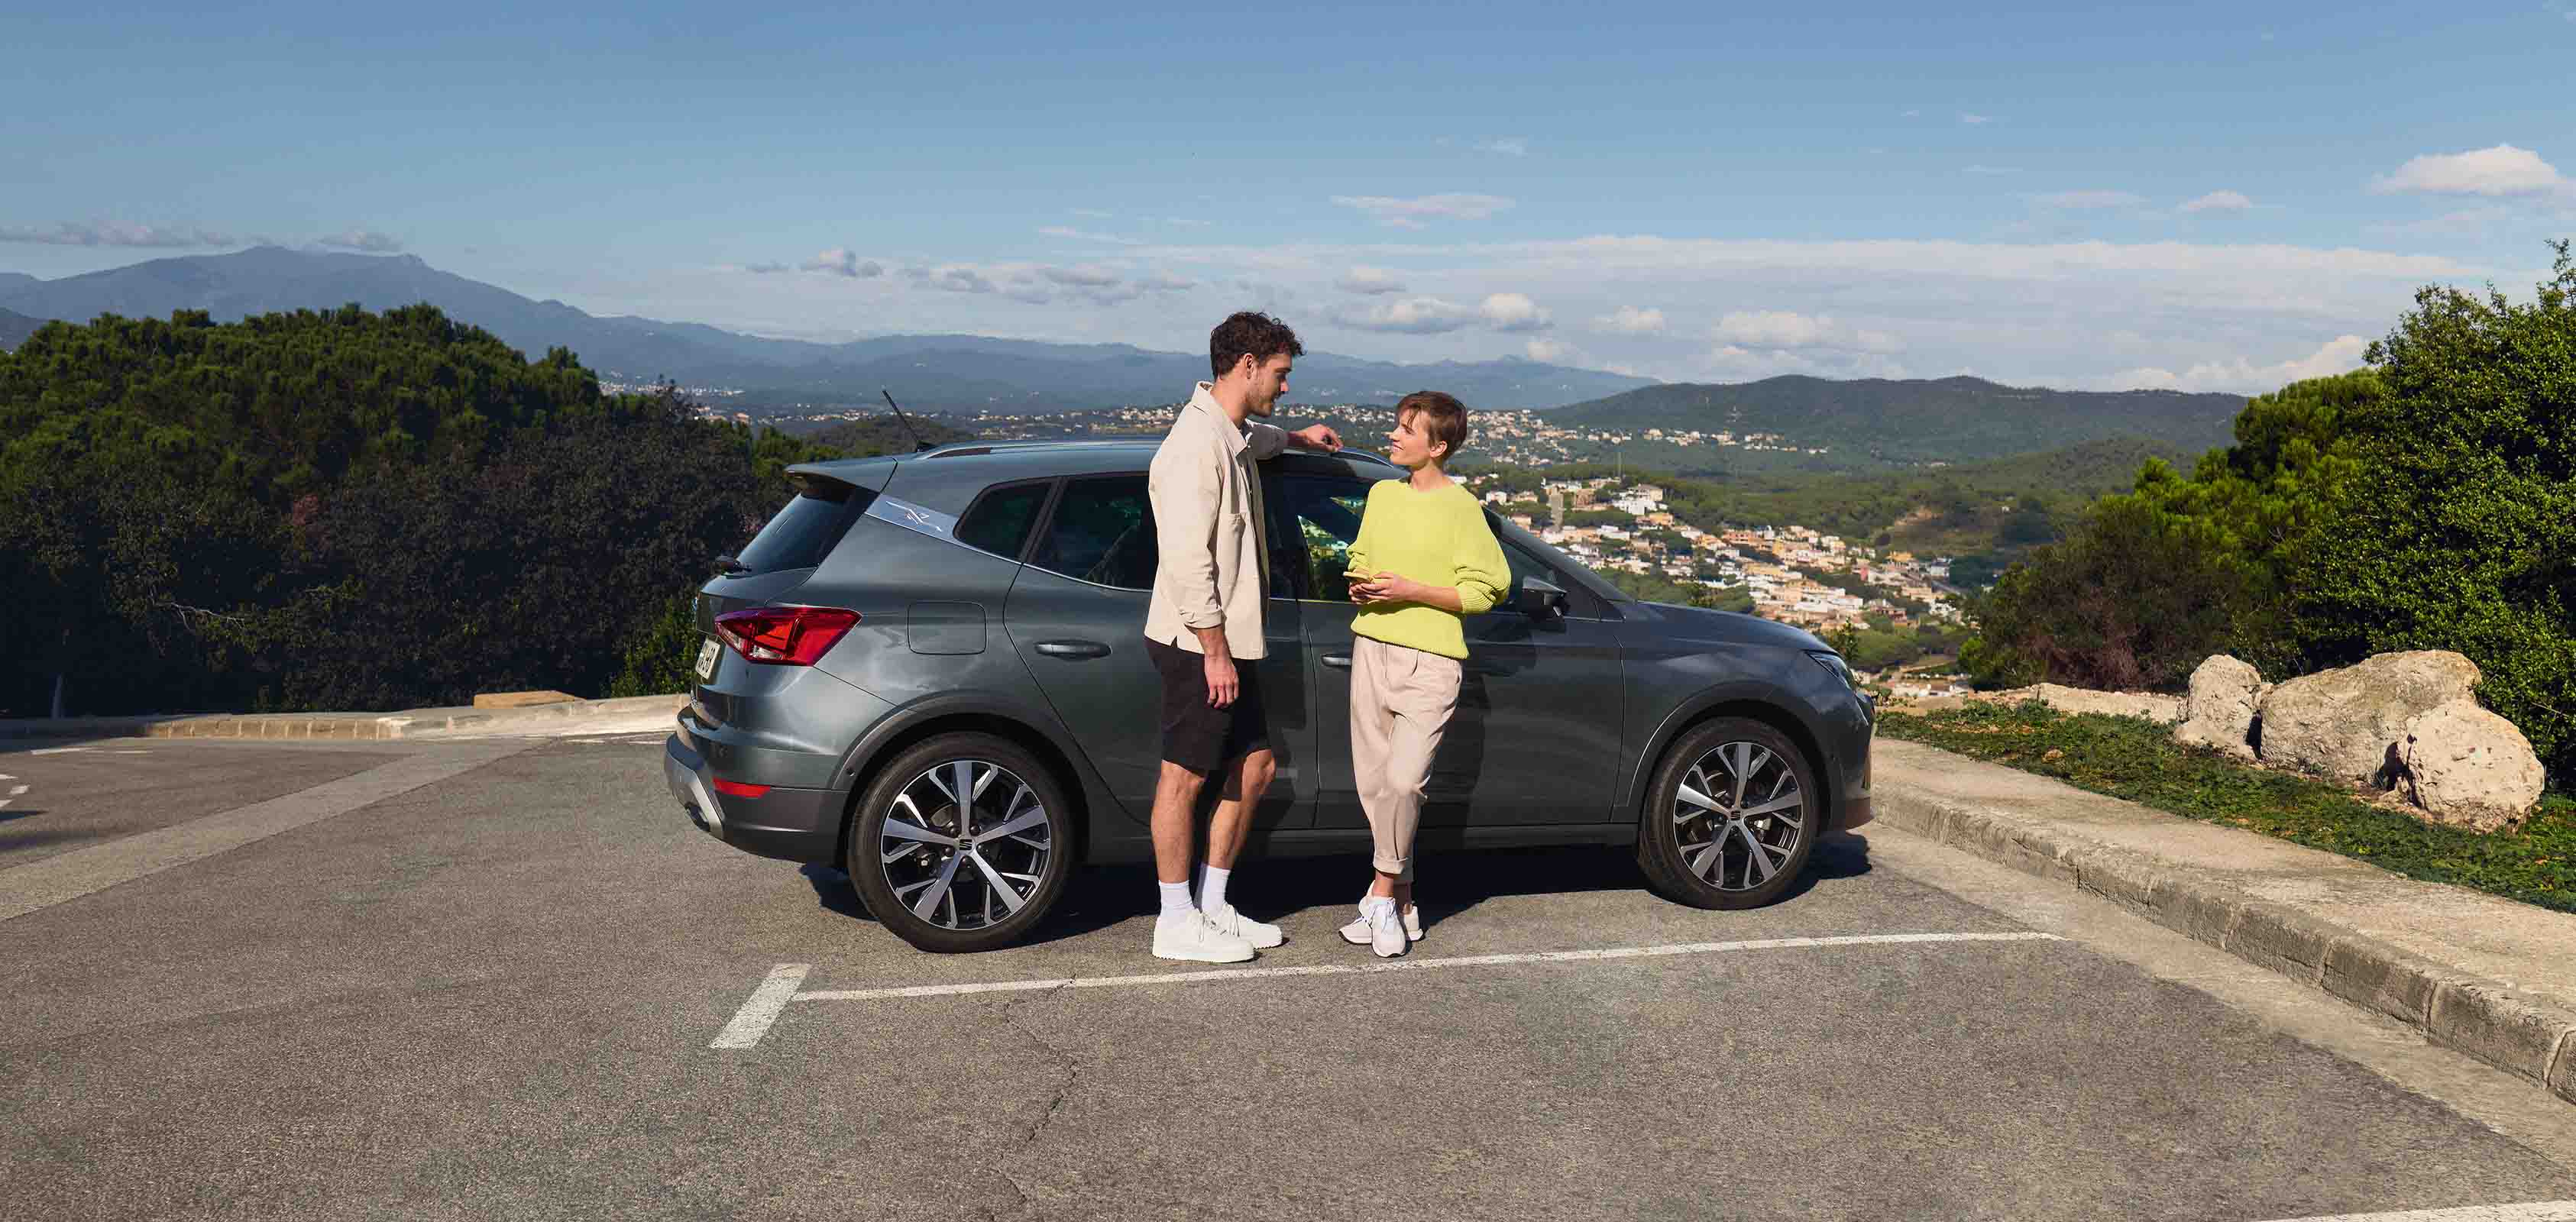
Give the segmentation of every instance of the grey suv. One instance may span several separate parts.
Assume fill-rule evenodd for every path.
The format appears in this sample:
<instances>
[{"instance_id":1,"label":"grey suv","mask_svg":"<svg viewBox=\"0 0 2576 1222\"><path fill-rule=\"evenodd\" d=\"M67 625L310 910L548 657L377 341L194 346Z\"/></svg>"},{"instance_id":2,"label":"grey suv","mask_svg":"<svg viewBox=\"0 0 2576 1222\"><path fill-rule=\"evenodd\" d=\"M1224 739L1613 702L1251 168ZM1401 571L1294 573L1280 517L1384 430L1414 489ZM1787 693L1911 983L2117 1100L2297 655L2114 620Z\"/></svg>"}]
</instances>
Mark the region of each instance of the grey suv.
<instances>
[{"instance_id":1,"label":"grey suv","mask_svg":"<svg viewBox=\"0 0 2576 1222\"><path fill-rule=\"evenodd\" d=\"M1157 552L1145 481L1153 439L953 446L918 454L792 466L796 494L699 593L696 685L666 746L665 777L685 812L707 832L756 855L843 867L871 913L914 947L941 952L1011 944L1045 918L1079 863L1151 860L1148 819L1159 763L1158 684L1141 635ZM1464 686L1430 778L1418 844L1427 852L1489 846L1634 844L1648 882L1669 899L1706 908L1752 907L1776 899L1802 871L1819 836L1867 822L1874 710L1841 658L1808 632L1754 617L1634 601L1519 527L1491 519L1512 568L1512 588L1492 612L1469 618ZM1263 466L1272 568L1262 675L1278 775L1253 815L1252 851L1276 854L1365 853L1370 842L1351 771L1346 712L1352 614L1341 573L1370 484L1403 472L1370 455L1291 452Z\"/></svg>"}]
</instances>

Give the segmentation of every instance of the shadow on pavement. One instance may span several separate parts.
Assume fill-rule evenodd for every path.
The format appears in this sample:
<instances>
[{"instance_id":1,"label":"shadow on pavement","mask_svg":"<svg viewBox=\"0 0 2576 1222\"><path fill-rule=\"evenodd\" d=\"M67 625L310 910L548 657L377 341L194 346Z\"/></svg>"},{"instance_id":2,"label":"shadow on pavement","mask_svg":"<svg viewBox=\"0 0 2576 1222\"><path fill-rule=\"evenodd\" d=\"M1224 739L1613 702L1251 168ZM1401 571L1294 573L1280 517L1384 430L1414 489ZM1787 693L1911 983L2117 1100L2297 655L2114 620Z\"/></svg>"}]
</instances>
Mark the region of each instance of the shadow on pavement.
<instances>
[{"instance_id":1,"label":"shadow on pavement","mask_svg":"<svg viewBox=\"0 0 2576 1222\"><path fill-rule=\"evenodd\" d=\"M1641 889L1645 886L1632 848L1583 847L1483 850L1438 854L1439 890L1425 885L1420 905L1425 928L1495 897ZM1344 908L1355 904L1370 877L1365 853L1250 861L1230 887L1231 897L1245 912L1266 919L1314 907ZM1052 914L1022 944L1036 945L1090 933L1155 912L1154 874L1147 864L1126 864L1078 869ZM1840 832L1817 843L1806 871L1774 903L1790 902L1822 883L1861 876L1872 870L1865 838ZM849 918L872 921L844 871L808 864L801 869L824 909Z\"/></svg>"}]
</instances>

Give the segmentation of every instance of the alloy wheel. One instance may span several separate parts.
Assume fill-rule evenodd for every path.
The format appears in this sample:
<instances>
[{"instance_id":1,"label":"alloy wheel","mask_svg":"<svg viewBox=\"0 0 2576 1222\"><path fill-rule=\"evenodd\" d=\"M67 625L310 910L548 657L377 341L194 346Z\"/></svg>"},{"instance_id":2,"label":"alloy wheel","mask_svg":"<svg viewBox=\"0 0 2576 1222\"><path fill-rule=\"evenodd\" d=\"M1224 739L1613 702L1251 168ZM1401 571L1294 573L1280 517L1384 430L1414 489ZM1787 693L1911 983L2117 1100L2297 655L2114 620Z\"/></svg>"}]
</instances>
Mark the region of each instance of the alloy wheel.
<instances>
[{"instance_id":1,"label":"alloy wheel","mask_svg":"<svg viewBox=\"0 0 2576 1222\"><path fill-rule=\"evenodd\" d=\"M939 762L916 776L897 792L883 820L876 851L891 894L917 919L942 929L963 931L988 928L1018 912L1036 894L1055 848L1049 813L1035 789L1017 773L988 759L957 759Z\"/></svg>"},{"instance_id":2,"label":"alloy wheel","mask_svg":"<svg viewBox=\"0 0 2576 1222\"><path fill-rule=\"evenodd\" d=\"M1763 743L1732 740L1704 753L1682 774L1672 806L1675 839L1684 869L1701 881L1722 891L1750 891L1765 885L1794 860L1808 821L1806 801L1791 761Z\"/></svg>"}]
</instances>

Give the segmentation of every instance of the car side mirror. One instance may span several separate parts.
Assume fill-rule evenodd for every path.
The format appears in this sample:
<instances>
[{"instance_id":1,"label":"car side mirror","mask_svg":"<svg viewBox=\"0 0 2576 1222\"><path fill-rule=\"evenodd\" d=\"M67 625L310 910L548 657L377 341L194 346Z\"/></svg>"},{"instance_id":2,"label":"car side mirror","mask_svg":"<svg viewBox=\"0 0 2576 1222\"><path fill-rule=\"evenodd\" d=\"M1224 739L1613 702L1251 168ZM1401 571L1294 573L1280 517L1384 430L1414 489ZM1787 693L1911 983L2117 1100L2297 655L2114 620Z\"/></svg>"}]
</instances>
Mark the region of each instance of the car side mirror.
<instances>
[{"instance_id":1,"label":"car side mirror","mask_svg":"<svg viewBox=\"0 0 2576 1222\"><path fill-rule=\"evenodd\" d=\"M1561 618L1565 615L1568 602L1565 592L1551 583L1535 578L1525 579L1514 598L1513 608L1537 621L1547 621Z\"/></svg>"}]
</instances>

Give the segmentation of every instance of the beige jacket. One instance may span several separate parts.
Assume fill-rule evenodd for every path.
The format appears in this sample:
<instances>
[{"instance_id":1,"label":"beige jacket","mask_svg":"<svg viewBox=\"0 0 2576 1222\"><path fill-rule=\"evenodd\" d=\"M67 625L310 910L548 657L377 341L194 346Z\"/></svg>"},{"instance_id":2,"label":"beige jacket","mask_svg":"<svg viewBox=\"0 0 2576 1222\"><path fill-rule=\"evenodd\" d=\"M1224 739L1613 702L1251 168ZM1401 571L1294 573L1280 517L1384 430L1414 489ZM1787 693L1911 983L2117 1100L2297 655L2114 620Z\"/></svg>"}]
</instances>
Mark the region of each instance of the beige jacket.
<instances>
[{"instance_id":1,"label":"beige jacket","mask_svg":"<svg viewBox=\"0 0 2576 1222\"><path fill-rule=\"evenodd\" d=\"M1252 420L1239 430L1212 396L1211 383L1200 382L1158 449L1150 466L1149 491L1160 552L1145 628L1147 638L1193 652L1204 651L1193 629L1223 625L1229 653L1235 658L1258 659L1265 655L1262 614L1267 568L1267 545L1257 462L1277 455L1287 446L1288 434L1276 426Z\"/></svg>"}]
</instances>

